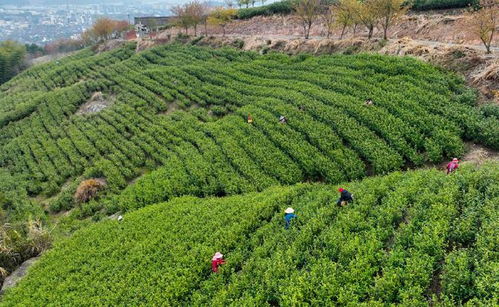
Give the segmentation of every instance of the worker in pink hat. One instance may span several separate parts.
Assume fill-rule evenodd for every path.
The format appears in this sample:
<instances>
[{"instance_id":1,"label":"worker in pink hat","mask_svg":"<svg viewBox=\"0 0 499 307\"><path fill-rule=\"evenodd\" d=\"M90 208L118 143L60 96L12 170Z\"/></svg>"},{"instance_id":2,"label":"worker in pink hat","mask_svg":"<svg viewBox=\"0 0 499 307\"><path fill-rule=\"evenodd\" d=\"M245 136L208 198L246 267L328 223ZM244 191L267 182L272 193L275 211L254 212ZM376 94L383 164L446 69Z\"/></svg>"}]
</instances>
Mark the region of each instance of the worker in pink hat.
<instances>
[{"instance_id":1,"label":"worker in pink hat","mask_svg":"<svg viewBox=\"0 0 499 307\"><path fill-rule=\"evenodd\" d=\"M447 174L449 174L453 172L458 169L459 165L459 160L456 158L455 158L450 162L448 163L446 169L447 167Z\"/></svg>"},{"instance_id":2,"label":"worker in pink hat","mask_svg":"<svg viewBox=\"0 0 499 307\"><path fill-rule=\"evenodd\" d=\"M216 252L212 259L212 271L215 273L217 273L220 265L225 264L225 260L223 258L223 254L219 253L221 252Z\"/></svg>"},{"instance_id":3,"label":"worker in pink hat","mask_svg":"<svg viewBox=\"0 0 499 307\"><path fill-rule=\"evenodd\" d=\"M340 193L340 197L337 201L337 205L340 206L340 205L344 205L349 202L352 202L353 200L353 194L352 194L343 188L339 188L338 190Z\"/></svg>"}]
</instances>

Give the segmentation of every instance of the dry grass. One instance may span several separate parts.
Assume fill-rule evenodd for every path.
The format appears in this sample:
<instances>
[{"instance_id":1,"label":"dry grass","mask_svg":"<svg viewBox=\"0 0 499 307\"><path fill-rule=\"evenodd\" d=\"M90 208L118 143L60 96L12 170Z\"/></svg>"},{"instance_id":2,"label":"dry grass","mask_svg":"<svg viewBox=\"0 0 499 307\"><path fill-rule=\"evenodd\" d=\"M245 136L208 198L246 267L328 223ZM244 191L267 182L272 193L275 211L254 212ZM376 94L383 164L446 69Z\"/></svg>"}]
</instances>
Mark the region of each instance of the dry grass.
<instances>
[{"instance_id":1,"label":"dry grass","mask_svg":"<svg viewBox=\"0 0 499 307\"><path fill-rule=\"evenodd\" d=\"M43 223L39 220L30 220L26 223L12 224L6 223L0 226L0 283L13 271L22 263L28 259L35 257L50 247L52 243L52 238L50 230L43 226Z\"/></svg>"},{"instance_id":2,"label":"dry grass","mask_svg":"<svg viewBox=\"0 0 499 307\"><path fill-rule=\"evenodd\" d=\"M478 74L473 77L473 83L476 84L480 83L484 81L490 81L499 82L499 62L495 62L490 64L482 71Z\"/></svg>"},{"instance_id":3,"label":"dry grass","mask_svg":"<svg viewBox=\"0 0 499 307\"><path fill-rule=\"evenodd\" d=\"M82 181L78 187L74 196L75 201L78 203L83 203L87 202L96 196L98 192L104 188L106 184L104 180L100 179L92 179L94 178Z\"/></svg>"}]
</instances>

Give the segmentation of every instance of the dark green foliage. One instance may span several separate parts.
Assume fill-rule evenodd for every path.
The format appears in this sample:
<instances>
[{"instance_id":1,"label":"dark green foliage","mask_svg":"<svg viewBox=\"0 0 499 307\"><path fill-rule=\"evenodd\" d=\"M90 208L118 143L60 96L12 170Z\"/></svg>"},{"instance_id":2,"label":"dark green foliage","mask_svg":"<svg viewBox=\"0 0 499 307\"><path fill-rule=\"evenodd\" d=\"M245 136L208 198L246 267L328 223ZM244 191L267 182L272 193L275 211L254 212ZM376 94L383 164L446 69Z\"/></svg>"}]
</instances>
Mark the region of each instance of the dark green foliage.
<instances>
[{"instance_id":1,"label":"dark green foliage","mask_svg":"<svg viewBox=\"0 0 499 307\"><path fill-rule=\"evenodd\" d=\"M462 8L479 5L479 0L410 0L412 10L426 10L445 9Z\"/></svg>"},{"instance_id":2,"label":"dark green foliage","mask_svg":"<svg viewBox=\"0 0 499 307\"><path fill-rule=\"evenodd\" d=\"M26 50L25 46L12 41L4 41L0 43L0 84L4 83L13 77L23 69L25 64L24 62L25 60Z\"/></svg>"},{"instance_id":3,"label":"dark green foliage","mask_svg":"<svg viewBox=\"0 0 499 307\"><path fill-rule=\"evenodd\" d=\"M44 196L51 211L67 210L73 206L72 195L76 178L105 178L109 185L100 194L101 202L84 205L83 211L90 213L105 207L111 213L119 209L127 210L187 194L199 196L230 195L263 189L276 184L290 184L302 181L316 181L332 183L360 178L369 174L383 174L409 166L418 166L428 161L437 162L463 154L463 139L479 142L495 147L499 144L497 119L489 110L472 107L476 95L462 84L464 80L412 59L370 55L313 57L309 55L289 56L281 54L260 55L233 49L214 49L175 45L159 46L137 54L132 44L96 56L90 49L25 71L1 87L0 104L0 167L12 177L21 196L11 198L14 208L30 202L26 197ZM95 95L109 102L109 106L98 113L80 114L77 110ZM116 196L145 170L152 171L139 180L120 196ZM290 119L288 125L278 125L278 118L282 113ZM375 105L369 108L362 103L368 97L374 98ZM252 127L245 122L249 112L256 117Z\"/></svg>"},{"instance_id":4,"label":"dark green foliage","mask_svg":"<svg viewBox=\"0 0 499 307\"><path fill-rule=\"evenodd\" d=\"M282 0L284 1L279 1L266 5L257 7L249 8L243 8L238 10L237 15L237 19L248 19L257 16L268 16L278 14L290 14L293 10L293 0Z\"/></svg>"}]
</instances>

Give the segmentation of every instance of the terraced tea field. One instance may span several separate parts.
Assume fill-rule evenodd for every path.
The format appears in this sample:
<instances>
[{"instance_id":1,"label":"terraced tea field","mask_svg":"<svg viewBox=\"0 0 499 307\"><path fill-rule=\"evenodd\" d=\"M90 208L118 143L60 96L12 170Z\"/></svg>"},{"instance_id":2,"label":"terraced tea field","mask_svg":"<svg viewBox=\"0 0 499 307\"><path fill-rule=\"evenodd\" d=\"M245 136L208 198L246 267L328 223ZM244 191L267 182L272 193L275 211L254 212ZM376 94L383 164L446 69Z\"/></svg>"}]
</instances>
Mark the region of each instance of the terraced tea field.
<instances>
[{"instance_id":1,"label":"terraced tea field","mask_svg":"<svg viewBox=\"0 0 499 307\"><path fill-rule=\"evenodd\" d=\"M271 186L305 181L335 183L422 165L463 154L463 140L473 140L495 148L499 146L497 117L483 115L474 105L474 95L458 77L412 59L370 55L309 57L277 54L265 55L226 49L213 49L175 45L160 46L135 55L133 44L98 55L88 50L55 62L38 66L23 73L0 88L0 177L4 183L2 188L13 203L9 209L22 216L39 212L41 202L53 212L72 208L74 191L81 180L90 177L101 177L107 179L108 186L100 201L87 204L85 215L104 208L109 212L133 209L182 195L219 196L262 190ZM99 112L85 114L79 109L97 94L108 100L108 106ZM278 124L280 114L289 118L288 124ZM374 99L374 106L363 105L367 97ZM144 173L148 173L128 188L128 184ZM249 113L254 119L253 125L245 122Z\"/></svg>"},{"instance_id":2,"label":"terraced tea field","mask_svg":"<svg viewBox=\"0 0 499 307\"><path fill-rule=\"evenodd\" d=\"M430 302L451 305L468 304L491 306L497 304L497 235L499 204L498 164L486 164L479 168L468 165L452 176L436 170L400 172L341 185L356 195L354 203L342 208L336 206L337 186L318 184L301 184L285 187L273 187L262 192L221 198L206 198L182 197L169 202L150 206L125 215L123 221L107 220L77 232L73 236L46 253L19 285L5 295L2 306L63 305L85 306L96 305L126 305L255 306L338 305L361 304L366 306L396 304L407 306L427 306ZM217 251L223 251L226 261L217 274L211 273L210 258ZM284 229L283 210L289 206L295 208L297 216L288 230Z\"/></svg>"}]
</instances>

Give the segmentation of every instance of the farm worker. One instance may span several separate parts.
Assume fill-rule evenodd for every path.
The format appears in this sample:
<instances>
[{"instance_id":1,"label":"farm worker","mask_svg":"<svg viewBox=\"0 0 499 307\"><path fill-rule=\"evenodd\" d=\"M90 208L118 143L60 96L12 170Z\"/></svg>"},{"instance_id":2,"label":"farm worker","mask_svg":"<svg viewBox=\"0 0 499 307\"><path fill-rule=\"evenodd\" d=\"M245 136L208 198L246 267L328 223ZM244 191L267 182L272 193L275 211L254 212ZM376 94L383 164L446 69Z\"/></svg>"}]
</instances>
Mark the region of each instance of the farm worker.
<instances>
[{"instance_id":1,"label":"farm worker","mask_svg":"<svg viewBox=\"0 0 499 307\"><path fill-rule=\"evenodd\" d=\"M447 164L447 174L454 172L459 166L459 160L456 158L455 157L452 161Z\"/></svg>"},{"instance_id":2,"label":"farm worker","mask_svg":"<svg viewBox=\"0 0 499 307\"><path fill-rule=\"evenodd\" d=\"M253 123L253 119L249 113L248 116L247 121L250 125L251 124Z\"/></svg>"},{"instance_id":3,"label":"farm worker","mask_svg":"<svg viewBox=\"0 0 499 307\"><path fill-rule=\"evenodd\" d=\"M337 205L343 205L346 203L353 201L353 194L342 188L337 189L340 193L340 197L337 202Z\"/></svg>"},{"instance_id":4,"label":"farm worker","mask_svg":"<svg viewBox=\"0 0 499 307\"><path fill-rule=\"evenodd\" d=\"M282 124L288 123L287 122L287 118L285 116L281 115L279 118L279 122Z\"/></svg>"},{"instance_id":5,"label":"farm worker","mask_svg":"<svg viewBox=\"0 0 499 307\"><path fill-rule=\"evenodd\" d=\"M223 258L223 254L219 253L221 252L216 252L212 259L212 271L217 274L219 266L225 263L224 259Z\"/></svg>"},{"instance_id":6,"label":"farm worker","mask_svg":"<svg viewBox=\"0 0 499 307\"><path fill-rule=\"evenodd\" d=\"M290 207L285 210L284 220L285 218L285 229L288 229L290 225L290 223L292 219L297 217L294 213L294 209Z\"/></svg>"},{"instance_id":7,"label":"farm worker","mask_svg":"<svg viewBox=\"0 0 499 307\"><path fill-rule=\"evenodd\" d=\"M369 106L374 104L372 99L370 98L369 98L365 101L365 105Z\"/></svg>"}]
</instances>

